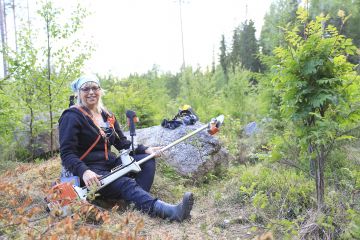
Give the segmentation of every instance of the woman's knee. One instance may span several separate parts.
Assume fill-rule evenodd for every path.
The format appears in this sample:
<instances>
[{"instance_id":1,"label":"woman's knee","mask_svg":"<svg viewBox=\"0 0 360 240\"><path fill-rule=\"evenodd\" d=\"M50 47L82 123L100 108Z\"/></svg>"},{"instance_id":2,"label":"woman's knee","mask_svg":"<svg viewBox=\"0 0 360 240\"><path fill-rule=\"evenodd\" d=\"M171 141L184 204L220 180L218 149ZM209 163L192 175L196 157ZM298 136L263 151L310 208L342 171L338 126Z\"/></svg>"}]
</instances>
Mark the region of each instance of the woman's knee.
<instances>
[{"instance_id":1,"label":"woman's knee","mask_svg":"<svg viewBox=\"0 0 360 240\"><path fill-rule=\"evenodd\" d=\"M152 158L147 161L141 164L141 166L140 166L143 171L146 171L155 172L156 168L156 163L155 158ZM138 161L150 155L148 154L138 154L140 155L135 155L134 158L137 162Z\"/></svg>"},{"instance_id":2,"label":"woman's knee","mask_svg":"<svg viewBox=\"0 0 360 240\"><path fill-rule=\"evenodd\" d=\"M135 180L133 178L125 176L122 176L114 181L104 188L100 190L100 194L106 197L116 198L120 198L123 194L124 191L128 191L126 190L129 189L134 188L137 184Z\"/></svg>"},{"instance_id":3,"label":"woman's knee","mask_svg":"<svg viewBox=\"0 0 360 240\"><path fill-rule=\"evenodd\" d=\"M142 165L143 170L144 169L151 170L155 171L156 167L156 162L154 158L153 158L149 160Z\"/></svg>"}]
</instances>

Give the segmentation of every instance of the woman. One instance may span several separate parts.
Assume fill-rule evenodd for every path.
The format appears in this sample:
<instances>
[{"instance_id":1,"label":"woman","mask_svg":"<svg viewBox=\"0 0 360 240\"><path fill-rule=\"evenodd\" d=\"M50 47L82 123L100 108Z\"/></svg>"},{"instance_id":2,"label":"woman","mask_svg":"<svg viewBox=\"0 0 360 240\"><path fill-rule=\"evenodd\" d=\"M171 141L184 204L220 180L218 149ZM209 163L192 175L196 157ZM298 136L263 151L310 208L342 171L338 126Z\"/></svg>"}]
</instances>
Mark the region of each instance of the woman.
<instances>
[{"instance_id":1,"label":"woman","mask_svg":"<svg viewBox=\"0 0 360 240\"><path fill-rule=\"evenodd\" d=\"M77 102L78 104L64 111L59 121L60 152L63 166L75 175L80 177L82 185L89 187L93 185L100 185L99 177L108 174L111 169L121 164L121 160L109 151L111 144L118 150L127 149L132 145L123 134L117 121L104 107L101 100L102 92L98 78L92 75L85 75L75 80L71 85L72 89L77 95ZM133 202L138 209L151 215L178 221L180 222L188 218L193 204L193 197L192 193L185 193L182 202L177 205L171 205L155 198L148 193L153 182L155 171L155 160L153 159L141 165L142 171L133 178L126 176L121 177L99 191L102 196L106 198L117 199L123 199L127 201ZM160 147L146 147L140 144L133 154L135 160L141 159L155 152L157 157L160 152Z\"/></svg>"}]
</instances>

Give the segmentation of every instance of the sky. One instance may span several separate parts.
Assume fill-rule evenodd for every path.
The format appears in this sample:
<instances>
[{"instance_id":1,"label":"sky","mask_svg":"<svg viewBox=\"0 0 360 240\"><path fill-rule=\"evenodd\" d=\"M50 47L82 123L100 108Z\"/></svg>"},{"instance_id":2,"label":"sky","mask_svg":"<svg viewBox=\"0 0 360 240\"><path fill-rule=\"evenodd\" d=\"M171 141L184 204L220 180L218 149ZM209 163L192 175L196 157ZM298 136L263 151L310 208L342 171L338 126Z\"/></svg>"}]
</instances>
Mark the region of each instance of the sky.
<instances>
[{"instance_id":1,"label":"sky","mask_svg":"<svg viewBox=\"0 0 360 240\"><path fill-rule=\"evenodd\" d=\"M247 19L252 19L255 23L257 37L259 37L264 16L270 5L271 0L182 0L180 5L178 0L91 0L88 8L93 14L86 20L84 31L93 37L93 41L96 50L91 59L86 64L84 71L105 74L110 74L121 77L125 77L132 73L145 73L156 64L161 72L170 72L175 73L179 71L183 63L182 36L184 45L184 57L186 66L200 67L203 71L212 64L213 59L218 63L219 47L222 33L230 45L233 30ZM180 8L182 19L182 35L181 32Z\"/></svg>"},{"instance_id":2,"label":"sky","mask_svg":"<svg viewBox=\"0 0 360 240\"><path fill-rule=\"evenodd\" d=\"M143 74L152 69L155 64L162 73L168 72L175 73L179 72L183 63L183 51L186 66L199 67L203 70L211 67L213 61L218 64L220 40L223 33L230 48L233 30L246 20L252 19L255 24L257 38L259 38L264 15L269 9L272 0L79 0L86 9L92 13L84 22L84 27L81 37L93 43L95 49L90 60L85 63L83 73L96 73L104 76L110 74L123 78L133 73ZM7 23L9 43L13 42L14 30L11 12L9 12ZM73 0L54 0L55 4L65 9L70 9L77 2ZM31 15L36 16L35 11L39 8L38 0L23 0L19 2L26 6L26 1L29 3ZM20 8L16 12L24 18L27 14L26 10ZM31 18L32 24L36 24L36 20ZM2 60L1 62L1 76L2 74ZM62 17L66 20L66 14Z\"/></svg>"}]
</instances>

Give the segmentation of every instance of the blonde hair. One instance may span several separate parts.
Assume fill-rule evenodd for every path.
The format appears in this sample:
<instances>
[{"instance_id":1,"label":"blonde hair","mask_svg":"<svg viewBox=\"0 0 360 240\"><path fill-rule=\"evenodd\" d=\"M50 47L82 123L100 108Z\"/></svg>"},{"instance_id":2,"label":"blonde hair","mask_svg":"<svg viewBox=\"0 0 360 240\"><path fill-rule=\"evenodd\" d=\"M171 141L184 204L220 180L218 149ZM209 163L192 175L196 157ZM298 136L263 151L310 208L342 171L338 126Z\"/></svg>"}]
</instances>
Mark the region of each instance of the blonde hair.
<instances>
[{"instance_id":1,"label":"blonde hair","mask_svg":"<svg viewBox=\"0 0 360 240\"><path fill-rule=\"evenodd\" d=\"M97 107L98 112L100 113L102 109L106 110L105 106L104 105L102 99L102 97L105 93L105 89L104 91L101 87L100 90L100 95ZM81 106L85 106L84 105L81 100L80 93L81 89L79 89L76 93L75 97L76 97L77 100L77 104Z\"/></svg>"}]
</instances>

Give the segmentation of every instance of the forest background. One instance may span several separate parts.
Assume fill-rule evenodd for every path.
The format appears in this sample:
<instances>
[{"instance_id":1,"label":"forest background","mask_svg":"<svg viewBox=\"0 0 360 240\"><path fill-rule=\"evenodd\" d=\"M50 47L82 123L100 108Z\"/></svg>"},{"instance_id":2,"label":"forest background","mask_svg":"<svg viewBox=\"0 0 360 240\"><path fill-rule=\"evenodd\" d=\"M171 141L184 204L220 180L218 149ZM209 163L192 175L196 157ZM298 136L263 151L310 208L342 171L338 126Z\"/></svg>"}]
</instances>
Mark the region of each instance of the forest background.
<instances>
[{"instance_id":1,"label":"forest background","mask_svg":"<svg viewBox=\"0 0 360 240\"><path fill-rule=\"evenodd\" d=\"M220 182L231 182L231 188L214 192L213 199L219 206L229 204L247 209L246 223L252 223L252 231L269 230L278 238L323 239L352 239L360 237L360 166L359 123L360 91L359 86L360 0L315 0L303 3L296 0L275 0L266 14L259 40L255 36L256 31L253 20L246 20L233 30L231 45L226 43L224 34L219 45L220 55L207 70L183 65L178 73L160 73L156 65L145 74L135 73L121 79L112 75L99 76L106 93L104 97L105 105L112 110L124 127L126 121L124 113L127 109L135 110L141 120L138 127L147 127L160 124L163 118L172 118L182 104L190 104L203 122L224 113L226 121L220 137L232 156L230 167L205 176L196 187L207 188ZM58 118L69 103L68 98L71 94L68 84L80 75L82 67L94 50L91 42L84 41L77 35L89 13L80 5L74 7L66 22L59 20L64 12L50 1L39 2L38 18L43 22L44 29L36 29L27 18L15 20L15 47L8 47L4 14L18 8L14 1L1 0L0 13L4 78L0 80L0 164L3 171L27 162L39 163L43 161L37 152L39 135L46 133L50 136L50 151L45 157L56 156L55 135ZM8 227L23 224L9 221L3 211L0 218L1 234L12 234ZM257 131L250 135L246 134L245 127L250 122L257 122ZM40 45L34 41L41 34L44 40ZM2 208L8 207L9 202L2 200Z\"/></svg>"}]
</instances>

